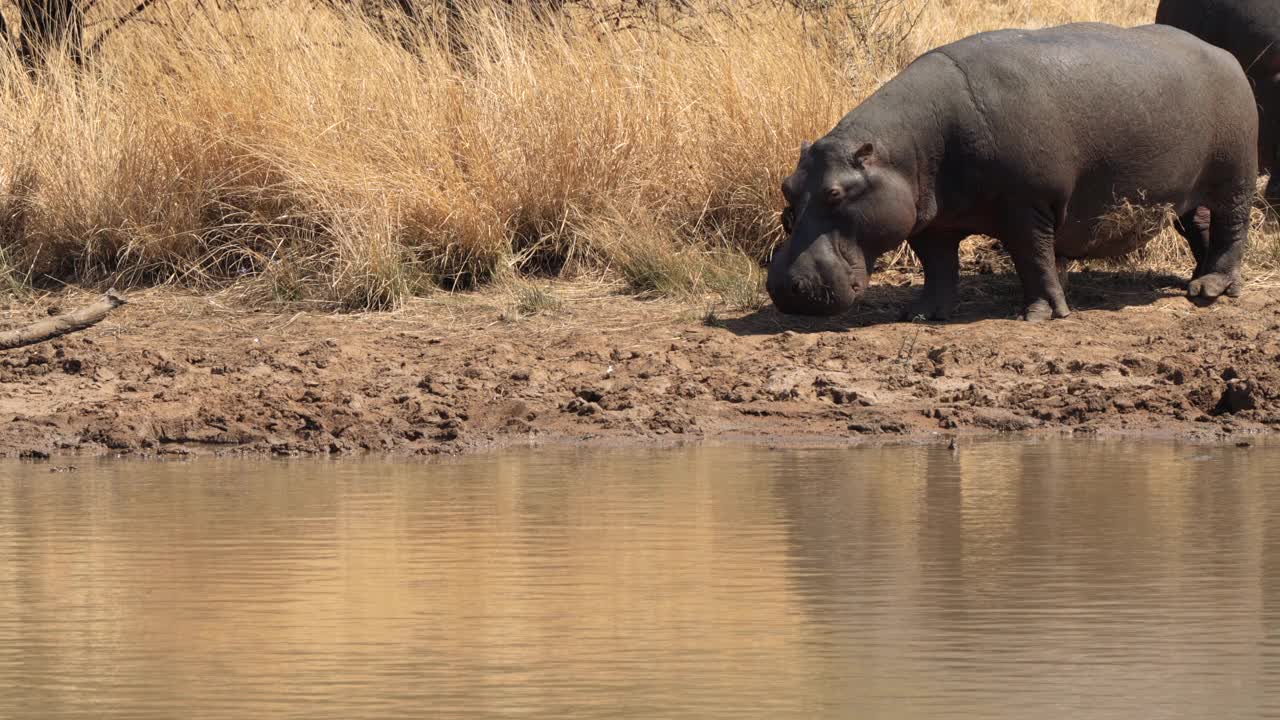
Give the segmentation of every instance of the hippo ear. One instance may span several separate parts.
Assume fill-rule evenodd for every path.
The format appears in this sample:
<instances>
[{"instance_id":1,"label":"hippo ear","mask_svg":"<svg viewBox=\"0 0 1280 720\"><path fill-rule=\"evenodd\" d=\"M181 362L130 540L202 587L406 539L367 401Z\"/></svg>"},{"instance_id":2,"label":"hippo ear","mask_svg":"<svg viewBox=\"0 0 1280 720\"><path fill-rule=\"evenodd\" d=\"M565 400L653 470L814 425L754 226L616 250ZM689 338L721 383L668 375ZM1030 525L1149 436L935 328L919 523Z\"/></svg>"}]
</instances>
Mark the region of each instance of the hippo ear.
<instances>
[{"instance_id":1,"label":"hippo ear","mask_svg":"<svg viewBox=\"0 0 1280 720\"><path fill-rule=\"evenodd\" d=\"M874 151L873 143L865 143L854 153L853 160L856 165L860 165L865 164L866 160L871 157Z\"/></svg>"},{"instance_id":2,"label":"hippo ear","mask_svg":"<svg viewBox=\"0 0 1280 720\"><path fill-rule=\"evenodd\" d=\"M807 153L813 144L808 141L802 141L800 151L800 157L803 158Z\"/></svg>"}]
</instances>

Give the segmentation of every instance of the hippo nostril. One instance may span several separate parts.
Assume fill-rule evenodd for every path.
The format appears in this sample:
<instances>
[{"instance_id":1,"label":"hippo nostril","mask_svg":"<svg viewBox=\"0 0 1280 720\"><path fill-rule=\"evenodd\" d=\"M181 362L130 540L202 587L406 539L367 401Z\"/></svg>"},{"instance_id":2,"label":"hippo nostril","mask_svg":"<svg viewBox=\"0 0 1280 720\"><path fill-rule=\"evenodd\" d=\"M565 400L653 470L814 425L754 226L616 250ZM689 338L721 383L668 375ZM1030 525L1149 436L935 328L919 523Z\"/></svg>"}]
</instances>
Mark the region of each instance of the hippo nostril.
<instances>
[{"instance_id":1,"label":"hippo nostril","mask_svg":"<svg viewBox=\"0 0 1280 720\"><path fill-rule=\"evenodd\" d=\"M791 284L790 290L793 295L799 295L803 293L804 284L799 280L793 280Z\"/></svg>"}]
</instances>

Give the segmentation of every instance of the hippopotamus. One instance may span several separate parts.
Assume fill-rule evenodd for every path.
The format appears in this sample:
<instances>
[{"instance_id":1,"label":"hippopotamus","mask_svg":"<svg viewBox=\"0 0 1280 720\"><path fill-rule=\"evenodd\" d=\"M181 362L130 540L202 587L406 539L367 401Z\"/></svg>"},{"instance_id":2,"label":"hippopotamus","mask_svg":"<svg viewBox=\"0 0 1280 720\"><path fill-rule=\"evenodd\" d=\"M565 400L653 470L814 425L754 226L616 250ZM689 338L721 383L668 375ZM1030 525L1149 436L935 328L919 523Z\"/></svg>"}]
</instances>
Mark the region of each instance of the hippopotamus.
<instances>
[{"instance_id":1,"label":"hippopotamus","mask_svg":"<svg viewBox=\"0 0 1280 720\"><path fill-rule=\"evenodd\" d=\"M1280 204L1280 173L1276 173L1280 151L1280 4L1274 0L1162 0L1157 9L1156 22L1184 29L1211 44L1229 51L1242 66L1252 83L1259 115L1259 171L1271 173L1264 195L1269 204Z\"/></svg>"},{"instance_id":2,"label":"hippopotamus","mask_svg":"<svg viewBox=\"0 0 1280 720\"><path fill-rule=\"evenodd\" d=\"M1070 314L1058 270L1071 259L1113 257L1133 251L1137 243L1094 232L1100 219L1122 202L1176 212L1197 261L1188 295L1207 301L1241 291L1240 264L1247 240L1256 171L1257 117L1249 84L1239 64L1228 53L1176 28L1157 24L1128 29L1097 23L1079 23L1038 30L1002 30L980 33L923 54L844 117L828 134L802 149L796 170L782 182L784 228L790 239L774 252L766 284L777 309L789 314L832 315L848 309L865 291L877 257L907 241L923 265L924 287L906 315L947 320L957 300L960 240L975 233L998 238L1011 256L1025 294L1021 317L1035 322Z\"/></svg>"}]
</instances>

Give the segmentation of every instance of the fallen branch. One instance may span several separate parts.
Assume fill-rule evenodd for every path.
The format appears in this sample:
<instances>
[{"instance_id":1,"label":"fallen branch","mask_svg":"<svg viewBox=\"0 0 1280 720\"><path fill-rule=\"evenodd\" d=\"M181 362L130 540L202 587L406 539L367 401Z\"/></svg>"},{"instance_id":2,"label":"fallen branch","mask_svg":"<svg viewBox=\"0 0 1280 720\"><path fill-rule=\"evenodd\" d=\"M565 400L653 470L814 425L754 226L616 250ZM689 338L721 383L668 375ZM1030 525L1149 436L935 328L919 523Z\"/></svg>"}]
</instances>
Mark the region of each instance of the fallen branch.
<instances>
[{"instance_id":1,"label":"fallen branch","mask_svg":"<svg viewBox=\"0 0 1280 720\"><path fill-rule=\"evenodd\" d=\"M110 312L127 301L113 289L109 289L97 302L77 310L33 323L25 327L18 328L0 333L0 350L9 350L43 342L64 335L82 330L92 326L104 319Z\"/></svg>"}]
</instances>

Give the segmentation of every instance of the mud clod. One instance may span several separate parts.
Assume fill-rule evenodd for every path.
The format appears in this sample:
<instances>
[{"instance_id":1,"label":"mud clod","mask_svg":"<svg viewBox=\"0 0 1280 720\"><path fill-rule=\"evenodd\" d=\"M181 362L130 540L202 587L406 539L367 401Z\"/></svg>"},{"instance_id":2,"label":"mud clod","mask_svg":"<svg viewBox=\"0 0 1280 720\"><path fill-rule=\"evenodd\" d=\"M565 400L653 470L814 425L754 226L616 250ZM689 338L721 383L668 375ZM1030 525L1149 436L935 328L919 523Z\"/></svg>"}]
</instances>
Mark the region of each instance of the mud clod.
<instances>
[{"instance_id":1,"label":"mud clod","mask_svg":"<svg viewBox=\"0 0 1280 720\"><path fill-rule=\"evenodd\" d=\"M1255 386L1251 382L1235 377L1228 382L1214 411L1213 415L1233 414L1257 409L1257 400L1255 396Z\"/></svg>"},{"instance_id":2,"label":"mud clod","mask_svg":"<svg viewBox=\"0 0 1280 720\"><path fill-rule=\"evenodd\" d=\"M604 399L606 392L603 388L597 387L584 387L576 390L575 395L580 399L589 403L599 403Z\"/></svg>"},{"instance_id":3,"label":"mud clod","mask_svg":"<svg viewBox=\"0 0 1280 720\"><path fill-rule=\"evenodd\" d=\"M604 409L596 402L585 400L579 397L575 397L562 407L565 412L572 413L582 417L598 415L604 412Z\"/></svg>"}]
</instances>

